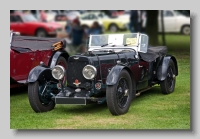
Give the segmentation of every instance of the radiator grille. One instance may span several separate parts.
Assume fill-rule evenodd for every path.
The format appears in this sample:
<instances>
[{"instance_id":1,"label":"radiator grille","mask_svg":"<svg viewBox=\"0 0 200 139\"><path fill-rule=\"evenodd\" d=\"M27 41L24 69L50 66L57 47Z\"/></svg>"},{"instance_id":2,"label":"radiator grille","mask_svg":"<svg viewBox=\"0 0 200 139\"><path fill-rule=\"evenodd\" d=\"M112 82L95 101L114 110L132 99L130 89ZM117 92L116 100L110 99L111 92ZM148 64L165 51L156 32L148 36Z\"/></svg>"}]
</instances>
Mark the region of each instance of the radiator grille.
<instances>
[{"instance_id":1,"label":"radiator grille","mask_svg":"<svg viewBox=\"0 0 200 139\"><path fill-rule=\"evenodd\" d=\"M90 82L91 84L91 81L84 78L82 74L82 71L84 67L89 63L85 61L79 61L77 60L72 62L71 61L67 64L69 64L68 67L67 77L68 85L69 86L76 88L76 85L72 84L74 83L76 79L80 82L82 83L78 86L81 88L84 88L84 84L87 82Z\"/></svg>"}]
</instances>

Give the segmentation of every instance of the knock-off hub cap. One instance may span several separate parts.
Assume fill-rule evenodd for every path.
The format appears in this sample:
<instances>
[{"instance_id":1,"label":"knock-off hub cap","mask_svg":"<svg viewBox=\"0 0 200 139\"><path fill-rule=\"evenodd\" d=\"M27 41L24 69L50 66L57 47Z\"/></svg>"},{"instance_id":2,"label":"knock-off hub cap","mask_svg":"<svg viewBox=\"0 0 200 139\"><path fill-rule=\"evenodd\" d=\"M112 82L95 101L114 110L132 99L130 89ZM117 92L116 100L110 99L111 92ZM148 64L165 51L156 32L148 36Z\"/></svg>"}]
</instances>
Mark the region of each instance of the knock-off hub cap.
<instances>
[{"instance_id":1,"label":"knock-off hub cap","mask_svg":"<svg viewBox=\"0 0 200 139\"><path fill-rule=\"evenodd\" d=\"M124 96L128 96L129 90L127 88L124 92Z\"/></svg>"}]
</instances>

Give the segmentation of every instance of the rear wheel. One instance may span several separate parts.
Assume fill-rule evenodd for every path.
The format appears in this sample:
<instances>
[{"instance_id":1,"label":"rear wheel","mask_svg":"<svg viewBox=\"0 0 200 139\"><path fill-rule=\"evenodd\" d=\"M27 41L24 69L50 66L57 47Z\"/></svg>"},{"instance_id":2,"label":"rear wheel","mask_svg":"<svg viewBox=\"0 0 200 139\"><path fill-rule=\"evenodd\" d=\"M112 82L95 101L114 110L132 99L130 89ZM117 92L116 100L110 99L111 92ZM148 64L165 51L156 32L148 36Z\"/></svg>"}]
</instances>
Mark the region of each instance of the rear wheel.
<instances>
[{"instance_id":1,"label":"rear wheel","mask_svg":"<svg viewBox=\"0 0 200 139\"><path fill-rule=\"evenodd\" d=\"M130 106L132 99L133 96L132 91L132 83L131 78L129 74L126 70L122 70L122 71L119 76L119 78L116 84L112 86L108 86L106 90L106 95L107 105L109 109L110 112L114 115L118 115L125 114L128 110Z\"/></svg>"},{"instance_id":2,"label":"rear wheel","mask_svg":"<svg viewBox=\"0 0 200 139\"><path fill-rule=\"evenodd\" d=\"M43 29L38 29L36 32L36 36L39 37L47 37L47 32Z\"/></svg>"},{"instance_id":3,"label":"rear wheel","mask_svg":"<svg viewBox=\"0 0 200 139\"><path fill-rule=\"evenodd\" d=\"M109 27L109 31L112 32L117 32L118 30L118 28L116 24L111 24Z\"/></svg>"},{"instance_id":4,"label":"rear wheel","mask_svg":"<svg viewBox=\"0 0 200 139\"><path fill-rule=\"evenodd\" d=\"M36 82L30 83L28 85L28 94L29 102L32 108L35 112L45 112L50 111L55 108L55 103L52 99L51 101L51 95L47 93L47 91L45 85L46 84L40 84L37 80Z\"/></svg>"},{"instance_id":5,"label":"rear wheel","mask_svg":"<svg viewBox=\"0 0 200 139\"><path fill-rule=\"evenodd\" d=\"M175 66L173 61L171 60L170 59L169 65L167 69L167 75L165 79L166 80L163 80L160 84L161 89L163 94L168 94L173 92L175 87L176 78L175 73Z\"/></svg>"},{"instance_id":6,"label":"rear wheel","mask_svg":"<svg viewBox=\"0 0 200 139\"><path fill-rule=\"evenodd\" d=\"M190 26L188 25L184 25L186 26L183 26L181 30L182 34L187 35L191 34L190 33Z\"/></svg>"}]
</instances>

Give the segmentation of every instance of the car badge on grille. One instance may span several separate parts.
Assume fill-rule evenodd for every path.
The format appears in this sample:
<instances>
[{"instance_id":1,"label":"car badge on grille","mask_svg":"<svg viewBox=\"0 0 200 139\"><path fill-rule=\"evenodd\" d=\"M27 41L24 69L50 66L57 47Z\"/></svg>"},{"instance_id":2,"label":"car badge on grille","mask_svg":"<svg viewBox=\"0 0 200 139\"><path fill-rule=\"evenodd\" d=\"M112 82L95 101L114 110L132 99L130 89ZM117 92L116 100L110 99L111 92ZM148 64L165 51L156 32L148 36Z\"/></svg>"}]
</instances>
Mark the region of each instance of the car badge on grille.
<instances>
[{"instance_id":1,"label":"car badge on grille","mask_svg":"<svg viewBox=\"0 0 200 139\"><path fill-rule=\"evenodd\" d=\"M79 85L80 84L82 83L78 81L78 80L77 78L73 84L75 84L77 88Z\"/></svg>"},{"instance_id":2,"label":"car badge on grille","mask_svg":"<svg viewBox=\"0 0 200 139\"><path fill-rule=\"evenodd\" d=\"M98 90L101 89L101 82L100 84L99 82L95 84L95 88Z\"/></svg>"},{"instance_id":3,"label":"car badge on grille","mask_svg":"<svg viewBox=\"0 0 200 139\"><path fill-rule=\"evenodd\" d=\"M75 60L79 59L79 57L74 57Z\"/></svg>"}]
</instances>

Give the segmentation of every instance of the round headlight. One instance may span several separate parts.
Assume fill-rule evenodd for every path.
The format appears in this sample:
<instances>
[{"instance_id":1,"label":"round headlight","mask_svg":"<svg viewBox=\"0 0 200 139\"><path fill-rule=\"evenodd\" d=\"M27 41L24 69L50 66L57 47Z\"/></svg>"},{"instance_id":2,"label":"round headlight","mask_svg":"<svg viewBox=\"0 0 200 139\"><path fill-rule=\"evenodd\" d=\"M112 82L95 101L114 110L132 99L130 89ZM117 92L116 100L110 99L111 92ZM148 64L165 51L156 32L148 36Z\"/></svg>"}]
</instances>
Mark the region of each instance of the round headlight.
<instances>
[{"instance_id":1,"label":"round headlight","mask_svg":"<svg viewBox=\"0 0 200 139\"><path fill-rule=\"evenodd\" d=\"M61 65L56 65L52 70L52 75L55 79L60 80L64 77L65 73L65 71L64 67L60 66Z\"/></svg>"},{"instance_id":2,"label":"round headlight","mask_svg":"<svg viewBox=\"0 0 200 139\"><path fill-rule=\"evenodd\" d=\"M83 69L82 74L83 72L83 76L87 79L94 79L97 73L97 71L95 67L91 65L86 65Z\"/></svg>"}]
</instances>

